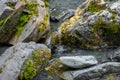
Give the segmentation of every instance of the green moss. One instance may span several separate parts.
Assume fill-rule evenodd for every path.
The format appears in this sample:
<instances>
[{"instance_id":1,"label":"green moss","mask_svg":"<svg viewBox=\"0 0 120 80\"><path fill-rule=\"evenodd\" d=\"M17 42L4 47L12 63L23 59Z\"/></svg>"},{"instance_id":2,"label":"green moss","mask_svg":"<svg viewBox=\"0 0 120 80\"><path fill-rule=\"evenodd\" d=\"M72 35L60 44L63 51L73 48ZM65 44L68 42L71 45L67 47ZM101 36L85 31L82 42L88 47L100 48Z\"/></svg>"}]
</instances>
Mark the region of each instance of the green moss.
<instances>
[{"instance_id":1,"label":"green moss","mask_svg":"<svg viewBox=\"0 0 120 80\"><path fill-rule=\"evenodd\" d=\"M61 40L60 41L64 44L69 44L67 45L73 44L77 44L78 40L77 42L77 38L74 37L76 36L69 34L62 34L60 37Z\"/></svg>"},{"instance_id":2,"label":"green moss","mask_svg":"<svg viewBox=\"0 0 120 80\"><path fill-rule=\"evenodd\" d=\"M39 27L39 30L41 33L44 29L44 24L41 23Z\"/></svg>"},{"instance_id":3,"label":"green moss","mask_svg":"<svg viewBox=\"0 0 120 80\"><path fill-rule=\"evenodd\" d=\"M101 19L99 19L97 23L96 21L96 23L92 25L93 30L99 34L101 31L105 33L104 34L114 35L115 34L119 34L120 32L120 24L119 23L115 23L114 21L108 24L104 24L106 23ZM104 28L104 29L103 30L103 28Z\"/></svg>"},{"instance_id":4,"label":"green moss","mask_svg":"<svg viewBox=\"0 0 120 80\"><path fill-rule=\"evenodd\" d=\"M19 76L19 80L33 80L33 79L38 72L38 71L42 70L43 65L45 65L47 63L51 56L51 54L48 49L37 49L37 51L36 49L32 55L31 55L27 61L27 62L23 67L21 70L21 72Z\"/></svg>"},{"instance_id":5,"label":"green moss","mask_svg":"<svg viewBox=\"0 0 120 80\"><path fill-rule=\"evenodd\" d=\"M38 4L35 2L28 2L26 5L26 9L31 11L35 11Z\"/></svg>"},{"instance_id":6,"label":"green moss","mask_svg":"<svg viewBox=\"0 0 120 80\"><path fill-rule=\"evenodd\" d=\"M15 5L15 3L13 2L7 2L7 4L6 2L7 6L14 7Z\"/></svg>"},{"instance_id":7,"label":"green moss","mask_svg":"<svg viewBox=\"0 0 120 80\"><path fill-rule=\"evenodd\" d=\"M45 4L46 8L47 7L51 6L49 5L48 0L42 0Z\"/></svg>"},{"instance_id":8,"label":"green moss","mask_svg":"<svg viewBox=\"0 0 120 80\"><path fill-rule=\"evenodd\" d=\"M16 26L16 35L20 36L21 33L24 28L24 26L32 16L33 15L30 15L26 13L22 13L19 19L19 22Z\"/></svg>"},{"instance_id":9,"label":"green moss","mask_svg":"<svg viewBox=\"0 0 120 80\"><path fill-rule=\"evenodd\" d=\"M41 65L46 64L49 59L50 59L51 55L51 54L48 49L37 49L32 56L33 59L36 63L36 65Z\"/></svg>"},{"instance_id":10,"label":"green moss","mask_svg":"<svg viewBox=\"0 0 120 80\"><path fill-rule=\"evenodd\" d=\"M91 12L97 12L101 10L104 10L106 8L106 4L100 5L96 4L99 2L95 1L91 1L88 7L88 11Z\"/></svg>"},{"instance_id":11,"label":"green moss","mask_svg":"<svg viewBox=\"0 0 120 80\"><path fill-rule=\"evenodd\" d=\"M19 36L20 36L21 33L24 28L25 24L32 18L32 15L36 13L36 9L37 5L35 2L27 2L26 7L27 10L31 10L30 11L29 13L24 13L24 12L20 15L19 22L16 26L16 35Z\"/></svg>"},{"instance_id":12,"label":"green moss","mask_svg":"<svg viewBox=\"0 0 120 80\"><path fill-rule=\"evenodd\" d=\"M105 0L103 1L108 2L110 0Z\"/></svg>"},{"instance_id":13,"label":"green moss","mask_svg":"<svg viewBox=\"0 0 120 80\"><path fill-rule=\"evenodd\" d=\"M2 73L2 68L0 68L0 73Z\"/></svg>"},{"instance_id":14,"label":"green moss","mask_svg":"<svg viewBox=\"0 0 120 80\"><path fill-rule=\"evenodd\" d=\"M116 18L117 14L116 13L112 13L112 19L114 23L116 22Z\"/></svg>"},{"instance_id":15,"label":"green moss","mask_svg":"<svg viewBox=\"0 0 120 80\"><path fill-rule=\"evenodd\" d=\"M90 26L92 26L91 29L92 31L93 29L92 33L93 31L93 36L97 37L95 36L97 33L98 37L97 38L99 39L97 39L93 37L93 41L91 41L95 43L96 42L100 43L103 38L104 38L104 42L106 40L109 46L110 45L115 45L118 40L119 42L120 39L119 38L120 34L119 36L120 32L120 23L118 23L114 22L114 21L108 24L107 24L101 19L100 19L94 24Z\"/></svg>"},{"instance_id":16,"label":"green moss","mask_svg":"<svg viewBox=\"0 0 120 80\"><path fill-rule=\"evenodd\" d=\"M42 23L40 24L39 29L40 32L44 31L44 30L48 25L48 14L44 16L44 19Z\"/></svg>"},{"instance_id":17,"label":"green moss","mask_svg":"<svg viewBox=\"0 0 120 80\"><path fill-rule=\"evenodd\" d=\"M120 34L120 23L111 23L105 26L106 31L105 34L110 35Z\"/></svg>"},{"instance_id":18,"label":"green moss","mask_svg":"<svg viewBox=\"0 0 120 80\"><path fill-rule=\"evenodd\" d=\"M93 31L99 33L100 30L102 26L106 25L105 24L102 18L100 18L97 20L99 21L92 25L92 27Z\"/></svg>"},{"instance_id":19,"label":"green moss","mask_svg":"<svg viewBox=\"0 0 120 80\"><path fill-rule=\"evenodd\" d=\"M0 27L3 25L4 21L5 20L0 20Z\"/></svg>"},{"instance_id":20,"label":"green moss","mask_svg":"<svg viewBox=\"0 0 120 80\"><path fill-rule=\"evenodd\" d=\"M31 60L30 61L29 59L28 64L24 65L26 66L25 72L24 72L22 77L26 80L32 80L36 74L37 72L37 70L36 70L34 62ZM22 80L22 78L20 79Z\"/></svg>"}]
</instances>

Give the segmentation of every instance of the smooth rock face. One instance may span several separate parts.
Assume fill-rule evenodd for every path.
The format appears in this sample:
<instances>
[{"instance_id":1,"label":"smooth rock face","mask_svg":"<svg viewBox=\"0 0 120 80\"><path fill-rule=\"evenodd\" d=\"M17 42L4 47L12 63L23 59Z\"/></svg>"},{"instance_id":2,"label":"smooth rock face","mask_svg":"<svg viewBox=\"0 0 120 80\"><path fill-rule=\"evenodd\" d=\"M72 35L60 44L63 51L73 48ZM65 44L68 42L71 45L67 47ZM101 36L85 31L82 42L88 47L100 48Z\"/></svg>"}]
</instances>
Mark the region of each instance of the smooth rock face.
<instances>
[{"instance_id":1,"label":"smooth rock face","mask_svg":"<svg viewBox=\"0 0 120 80\"><path fill-rule=\"evenodd\" d=\"M37 42L42 38L46 38L49 31L50 31L49 20L49 12L48 8L42 0L35 0L35 2L32 2L32 0L26 0L26 2L17 0L15 0L17 2L14 2L14 0L9 1L10 0L0 0L0 23L1 21L0 28L0 43L11 44L15 45L16 43L21 42L28 42L32 41ZM41 6L40 6L38 5L43 5ZM43 6L44 6L45 7L41 7Z\"/></svg>"},{"instance_id":2,"label":"smooth rock face","mask_svg":"<svg viewBox=\"0 0 120 80\"><path fill-rule=\"evenodd\" d=\"M94 78L99 77L103 75L111 73L115 73L120 72L120 63L116 62L109 62L101 64L100 64L92 67L81 70L69 71L67 71L63 73L64 77L65 80L89 80Z\"/></svg>"},{"instance_id":3,"label":"smooth rock face","mask_svg":"<svg viewBox=\"0 0 120 80\"><path fill-rule=\"evenodd\" d=\"M67 66L71 68L82 68L90 66L97 64L98 64L97 59L96 61L95 57L91 56L68 56L64 57L60 57L60 60L62 64Z\"/></svg>"},{"instance_id":4,"label":"smooth rock face","mask_svg":"<svg viewBox=\"0 0 120 80\"><path fill-rule=\"evenodd\" d=\"M0 80L16 80L18 76L20 73L22 67L25 62L29 57L29 56L33 54L35 50L40 49L46 50L47 49L50 53L50 51L45 45L41 44L36 44L35 42L31 42L29 43L19 43L12 47L11 47L4 52L0 57L0 69L2 69L2 72L0 74ZM41 65L36 65L39 66ZM42 53L41 55L43 55Z\"/></svg>"},{"instance_id":5,"label":"smooth rock face","mask_svg":"<svg viewBox=\"0 0 120 80\"><path fill-rule=\"evenodd\" d=\"M51 11L51 16L50 17L52 21L63 21L69 18L74 15L75 11L76 10L68 9L69 10L63 9L54 9L52 10Z\"/></svg>"}]
</instances>

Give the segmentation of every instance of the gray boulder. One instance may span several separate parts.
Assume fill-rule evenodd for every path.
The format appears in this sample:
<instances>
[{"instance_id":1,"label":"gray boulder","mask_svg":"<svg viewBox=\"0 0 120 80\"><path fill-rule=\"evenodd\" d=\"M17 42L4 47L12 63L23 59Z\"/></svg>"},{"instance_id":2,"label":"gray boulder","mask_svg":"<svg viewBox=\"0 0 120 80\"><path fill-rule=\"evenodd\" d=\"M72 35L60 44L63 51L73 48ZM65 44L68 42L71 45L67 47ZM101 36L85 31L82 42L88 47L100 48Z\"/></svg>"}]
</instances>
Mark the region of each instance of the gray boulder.
<instances>
[{"instance_id":1,"label":"gray boulder","mask_svg":"<svg viewBox=\"0 0 120 80\"><path fill-rule=\"evenodd\" d=\"M105 4L99 4L99 2L94 2L97 0L85 0L87 1L82 4L83 5L82 7L78 7L78 9L76 11L75 16L72 17L68 20L59 26L61 27L58 28L59 36L59 42L63 44L71 45L71 44L79 47L85 49L93 49L104 48L108 48L112 46L119 46L120 44L120 31L119 12L118 14L119 9L116 10L116 8L119 8L120 1L115 1L108 3L108 2ZM109 3L109 7L108 5Z\"/></svg>"},{"instance_id":2,"label":"gray boulder","mask_svg":"<svg viewBox=\"0 0 120 80\"><path fill-rule=\"evenodd\" d=\"M43 2L42 0L38 0L32 1L34 0L29 0L23 1L25 0L19 1L20 0L15 0L17 2L14 2L14 0L9 0L11 1L7 0L0 0L0 8L1 6L0 11L0 43L13 44L13 45L19 42L28 42L33 41L37 42L38 41L42 38L46 38L49 31L50 31L49 20L49 12L48 5L46 3L48 2Z\"/></svg>"},{"instance_id":3,"label":"gray boulder","mask_svg":"<svg viewBox=\"0 0 120 80\"><path fill-rule=\"evenodd\" d=\"M96 61L95 57L91 56L62 56L64 57L60 57L60 60L62 64L67 66L71 68L82 68L90 66L97 64L98 64L97 59Z\"/></svg>"},{"instance_id":4,"label":"gray boulder","mask_svg":"<svg viewBox=\"0 0 120 80\"><path fill-rule=\"evenodd\" d=\"M51 54L50 51L45 45L41 44L36 44L35 42L32 42L28 43L19 43L12 47L11 47L4 52L0 57L0 80L15 80L19 78L20 79L32 80L33 78L38 72L42 67L43 64L47 63L47 62L49 59Z\"/></svg>"},{"instance_id":5,"label":"gray boulder","mask_svg":"<svg viewBox=\"0 0 120 80\"><path fill-rule=\"evenodd\" d=\"M103 75L111 73L115 73L120 72L120 63L116 62L109 62L101 64L100 64L92 67L81 70L69 71L67 71L63 73L64 77L65 80L89 80L94 78L101 77Z\"/></svg>"}]
</instances>

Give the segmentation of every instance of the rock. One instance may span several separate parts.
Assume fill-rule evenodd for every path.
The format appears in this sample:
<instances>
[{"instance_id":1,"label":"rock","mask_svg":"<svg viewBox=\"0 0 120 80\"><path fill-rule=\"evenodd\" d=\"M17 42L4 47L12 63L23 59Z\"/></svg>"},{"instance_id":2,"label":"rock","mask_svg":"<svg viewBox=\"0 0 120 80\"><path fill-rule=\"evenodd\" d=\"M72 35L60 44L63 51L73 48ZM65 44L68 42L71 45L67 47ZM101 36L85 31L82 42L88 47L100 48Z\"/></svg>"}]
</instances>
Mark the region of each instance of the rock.
<instances>
[{"instance_id":1,"label":"rock","mask_svg":"<svg viewBox=\"0 0 120 80\"><path fill-rule=\"evenodd\" d=\"M75 11L76 10L68 9L55 9L51 10L51 17L50 15L51 21L63 21L69 18L74 15Z\"/></svg>"},{"instance_id":2,"label":"rock","mask_svg":"<svg viewBox=\"0 0 120 80\"><path fill-rule=\"evenodd\" d=\"M34 76L38 73L38 71L42 69L43 65L45 65L50 58L51 54L50 55L50 51L45 45L41 44L36 44L35 42L32 42L28 43L19 43L12 47L11 47L4 52L0 57L0 68L2 71L0 73L0 80L15 80L19 78L20 79L32 80Z\"/></svg>"},{"instance_id":3,"label":"rock","mask_svg":"<svg viewBox=\"0 0 120 80\"><path fill-rule=\"evenodd\" d=\"M112 4L111 3L110 9L111 11L116 12L119 14L120 14L120 3L119 5L120 1L119 0L117 1Z\"/></svg>"},{"instance_id":4,"label":"rock","mask_svg":"<svg viewBox=\"0 0 120 80\"><path fill-rule=\"evenodd\" d=\"M14 0L11 0L9 3L8 0L1 0L0 2L1 6L0 11L0 43L12 44L14 45L19 42L28 42L33 41L37 42L42 38L46 38L50 30L49 21L49 14L48 5L46 3L48 2L44 2L41 0L34 0L36 1L29 0L25 1L27 2L22 1L18 1L14 2Z\"/></svg>"},{"instance_id":5,"label":"rock","mask_svg":"<svg viewBox=\"0 0 120 80\"><path fill-rule=\"evenodd\" d=\"M117 49L116 52L115 50L111 56L112 60L120 62L120 49Z\"/></svg>"},{"instance_id":6,"label":"rock","mask_svg":"<svg viewBox=\"0 0 120 80\"><path fill-rule=\"evenodd\" d=\"M46 73L49 73L51 77L51 80L61 80L61 78L60 78L62 73L69 68L61 64L60 59L59 58L55 58L53 59L50 61L49 60L49 65L44 69L48 72Z\"/></svg>"},{"instance_id":7,"label":"rock","mask_svg":"<svg viewBox=\"0 0 120 80\"><path fill-rule=\"evenodd\" d=\"M101 77L103 75L111 73L115 73L120 72L120 63L116 62L108 62L106 63L100 64L92 67L81 70L69 71L64 72L63 75L65 80L89 80L94 78Z\"/></svg>"},{"instance_id":8,"label":"rock","mask_svg":"<svg viewBox=\"0 0 120 80\"><path fill-rule=\"evenodd\" d=\"M96 61L95 57L91 56L64 56L66 57L62 56L64 57L60 57L60 60L62 64L67 66L71 68L82 68L90 66L97 64L98 64L97 59Z\"/></svg>"},{"instance_id":9,"label":"rock","mask_svg":"<svg viewBox=\"0 0 120 80\"><path fill-rule=\"evenodd\" d=\"M116 18L116 20L119 24L120 20L120 16L117 15Z\"/></svg>"},{"instance_id":10,"label":"rock","mask_svg":"<svg viewBox=\"0 0 120 80\"><path fill-rule=\"evenodd\" d=\"M68 20L61 24L58 29L59 35L59 42L66 45L74 45L84 49L97 49L102 48L100 49L113 47L115 46L119 46L120 36L120 28L119 23L120 25L119 18L119 14L115 9L115 12L114 12L110 10L114 10L113 6L111 9L111 6L116 5L118 6L114 8L116 9L119 6L120 2L120 1L116 1L108 3L107 1L106 4L99 4L99 2L95 2L95 0L88 0L82 4L84 6L78 8L75 14L78 14L72 17ZM109 4L111 4L110 6L106 6Z\"/></svg>"}]
</instances>

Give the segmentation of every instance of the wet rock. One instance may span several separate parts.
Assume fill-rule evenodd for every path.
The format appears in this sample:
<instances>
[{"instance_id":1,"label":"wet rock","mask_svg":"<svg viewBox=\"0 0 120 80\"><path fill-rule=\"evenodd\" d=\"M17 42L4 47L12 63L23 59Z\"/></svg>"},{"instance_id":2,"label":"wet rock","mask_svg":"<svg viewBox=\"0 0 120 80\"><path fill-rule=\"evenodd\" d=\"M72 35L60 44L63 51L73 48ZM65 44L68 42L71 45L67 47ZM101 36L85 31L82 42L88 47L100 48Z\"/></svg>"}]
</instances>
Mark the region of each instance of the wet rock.
<instances>
[{"instance_id":1,"label":"wet rock","mask_svg":"<svg viewBox=\"0 0 120 80\"><path fill-rule=\"evenodd\" d=\"M112 59L112 60L120 62L120 49L118 49L115 51L114 52L111 57Z\"/></svg>"},{"instance_id":2,"label":"wet rock","mask_svg":"<svg viewBox=\"0 0 120 80\"><path fill-rule=\"evenodd\" d=\"M108 62L106 63L100 64L93 67L87 68L82 70L68 71L67 71L63 73L64 77L65 80L89 80L94 78L99 77L106 74L120 72L120 68L119 70L120 66L120 63L116 62Z\"/></svg>"},{"instance_id":3,"label":"wet rock","mask_svg":"<svg viewBox=\"0 0 120 80\"><path fill-rule=\"evenodd\" d=\"M60 57L60 60L62 64L67 66L71 68L82 68L94 65L98 63L96 59L94 58L96 57L90 56L62 56L64 57Z\"/></svg>"},{"instance_id":4,"label":"wet rock","mask_svg":"<svg viewBox=\"0 0 120 80\"><path fill-rule=\"evenodd\" d=\"M45 45L41 44L36 44L35 42L32 42L28 43L19 43L12 47L11 47L4 52L0 57L0 68L2 71L0 73L0 79L3 80L14 80L18 79L18 75L19 77L19 79L27 79L32 80L38 72L39 71L42 69L43 65L45 65L49 59L51 55L50 51Z\"/></svg>"},{"instance_id":5,"label":"wet rock","mask_svg":"<svg viewBox=\"0 0 120 80\"><path fill-rule=\"evenodd\" d=\"M0 43L13 44L13 45L19 42L28 42L33 41L37 42L42 38L46 38L49 31L50 31L49 20L49 10L47 5L46 7L46 4L41 0L37 0L33 1L27 0L26 2L22 1L18 1L14 2L14 0L8 1L10 0L1 0L0 2L1 6L0 11ZM42 6L39 6L40 5Z\"/></svg>"}]
</instances>

